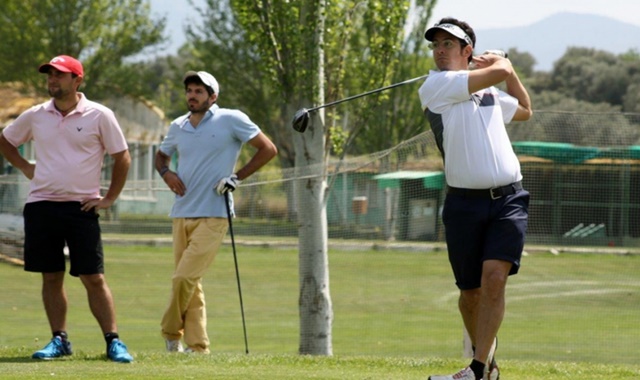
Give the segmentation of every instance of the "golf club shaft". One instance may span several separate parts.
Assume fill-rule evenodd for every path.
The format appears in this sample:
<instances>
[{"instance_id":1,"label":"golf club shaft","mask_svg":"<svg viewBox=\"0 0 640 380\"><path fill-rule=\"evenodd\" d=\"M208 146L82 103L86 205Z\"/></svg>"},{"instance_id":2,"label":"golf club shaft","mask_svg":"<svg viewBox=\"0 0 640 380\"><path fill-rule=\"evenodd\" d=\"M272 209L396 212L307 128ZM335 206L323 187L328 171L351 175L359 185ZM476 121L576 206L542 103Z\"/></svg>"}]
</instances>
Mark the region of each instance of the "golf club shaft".
<instances>
[{"instance_id":1,"label":"golf club shaft","mask_svg":"<svg viewBox=\"0 0 640 380\"><path fill-rule=\"evenodd\" d=\"M233 229L232 218L229 202L229 192L224 193L226 209L227 211L229 228L231 239L233 253L235 268L239 296L241 312L243 328L244 337L245 349L246 354L249 354L247 334L246 327L244 310L242 293L241 289L241 285L236 252L235 241Z\"/></svg>"},{"instance_id":2,"label":"golf club shaft","mask_svg":"<svg viewBox=\"0 0 640 380\"><path fill-rule=\"evenodd\" d=\"M381 92L386 90L404 85L418 81L426 78L429 74L425 75L387 86L377 89L362 93L328 103L322 105L307 109L308 112L310 112L323 108L335 105L352 100L362 97Z\"/></svg>"}]
</instances>

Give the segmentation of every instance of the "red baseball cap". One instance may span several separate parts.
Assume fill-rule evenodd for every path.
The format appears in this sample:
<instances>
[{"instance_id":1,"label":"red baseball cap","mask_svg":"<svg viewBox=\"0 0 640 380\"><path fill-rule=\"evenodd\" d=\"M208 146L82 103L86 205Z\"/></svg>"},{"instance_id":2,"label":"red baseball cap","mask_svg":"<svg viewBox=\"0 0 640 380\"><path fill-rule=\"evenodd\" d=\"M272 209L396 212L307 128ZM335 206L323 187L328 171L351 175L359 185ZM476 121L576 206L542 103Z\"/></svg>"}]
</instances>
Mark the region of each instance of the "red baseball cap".
<instances>
[{"instance_id":1,"label":"red baseball cap","mask_svg":"<svg viewBox=\"0 0 640 380\"><path fill-rule=\"evenodd\" d=\"M83 67L80 61L70 56L64 55L60 55L53 58L50 62L40 65L38 69L40 73L48 73L51 67L52 67L62 72L69 72L78 76L83 77Z\"/></svg>"}]
</instances>

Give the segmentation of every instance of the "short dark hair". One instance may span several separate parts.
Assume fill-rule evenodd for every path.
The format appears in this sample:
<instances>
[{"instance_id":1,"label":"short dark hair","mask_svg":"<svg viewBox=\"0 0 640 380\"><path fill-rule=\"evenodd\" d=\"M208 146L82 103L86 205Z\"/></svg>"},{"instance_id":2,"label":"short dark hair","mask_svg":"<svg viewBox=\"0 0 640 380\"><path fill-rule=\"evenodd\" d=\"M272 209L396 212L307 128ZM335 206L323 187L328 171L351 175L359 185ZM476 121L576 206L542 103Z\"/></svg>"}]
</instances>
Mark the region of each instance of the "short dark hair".
<instances>
[{"instance_id":1,"label":"short dark hair","mask_svg":"<svg viewBox=\"0 0 640 380\"><path fill-rule=\"evenodd\" d=\"M189 84L194 84L203 85L207 91L209 96L213 95L214 93L214 89L209 86L203 83L203 81L196 75L192 76L187 77L184 81L185 89L186 90Z\"/></svg>"}]
</instances>

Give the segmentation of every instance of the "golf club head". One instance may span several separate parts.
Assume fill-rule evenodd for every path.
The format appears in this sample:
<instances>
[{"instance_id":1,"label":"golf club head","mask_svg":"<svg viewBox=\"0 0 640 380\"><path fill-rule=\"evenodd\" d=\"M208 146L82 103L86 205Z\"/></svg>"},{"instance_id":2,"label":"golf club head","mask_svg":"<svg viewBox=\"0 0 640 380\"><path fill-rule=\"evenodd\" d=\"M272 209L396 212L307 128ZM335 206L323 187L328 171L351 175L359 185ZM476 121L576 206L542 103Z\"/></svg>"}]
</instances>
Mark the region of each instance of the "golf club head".
<instances>
[{"instance_id":1,"label":"golf club head","mask_svg":"<svg viewBox=\"0 0 640 380\"><path fill-rule=\"evenodd\" d=\"M293 129L300 133L304 133L308 125L310 117L307 109L303 108L298 110L294 116L292 123Z\"/></svg>"}]
</instances>

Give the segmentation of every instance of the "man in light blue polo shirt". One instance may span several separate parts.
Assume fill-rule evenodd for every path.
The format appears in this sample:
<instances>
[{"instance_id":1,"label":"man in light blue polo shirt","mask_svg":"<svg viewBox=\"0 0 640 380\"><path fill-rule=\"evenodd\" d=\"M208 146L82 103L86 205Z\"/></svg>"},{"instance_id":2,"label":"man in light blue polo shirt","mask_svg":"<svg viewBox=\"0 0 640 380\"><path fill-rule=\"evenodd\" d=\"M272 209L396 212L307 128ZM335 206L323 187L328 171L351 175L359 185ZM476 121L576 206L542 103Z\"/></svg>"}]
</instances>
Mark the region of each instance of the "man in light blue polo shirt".
<instances>
[{"instance_id":1,"label":"man in light blue polo shirt","mask_svg":"<svg viewBox=\"0 0 640 380\"><path fill-rule=\"evenodd\" d=\"M201 283L202 276L213 261L228 227L225 193L231 193L242 181L270 161L278 153L275 145L246 114L238 110L220 108L216 103L219 92L218 81L210 74L203 71L188 71L183 78L189 112L173 121L155 157L155 167L175 196L175 202L170 214L173 219L173 247L175 259L175 269L172 280L172 290L169 302L161 322L162 332L168 352L178 352L187 351L208 353L210 344L206 329L206 314L205 299ZM234 171L242 146L247 143L257 149L249 162L238 170ZM177 173L169 169L170 158L175 152L179 156ZM188 348L183 349L182 338Z\"/></svg>"}]
</instances>

